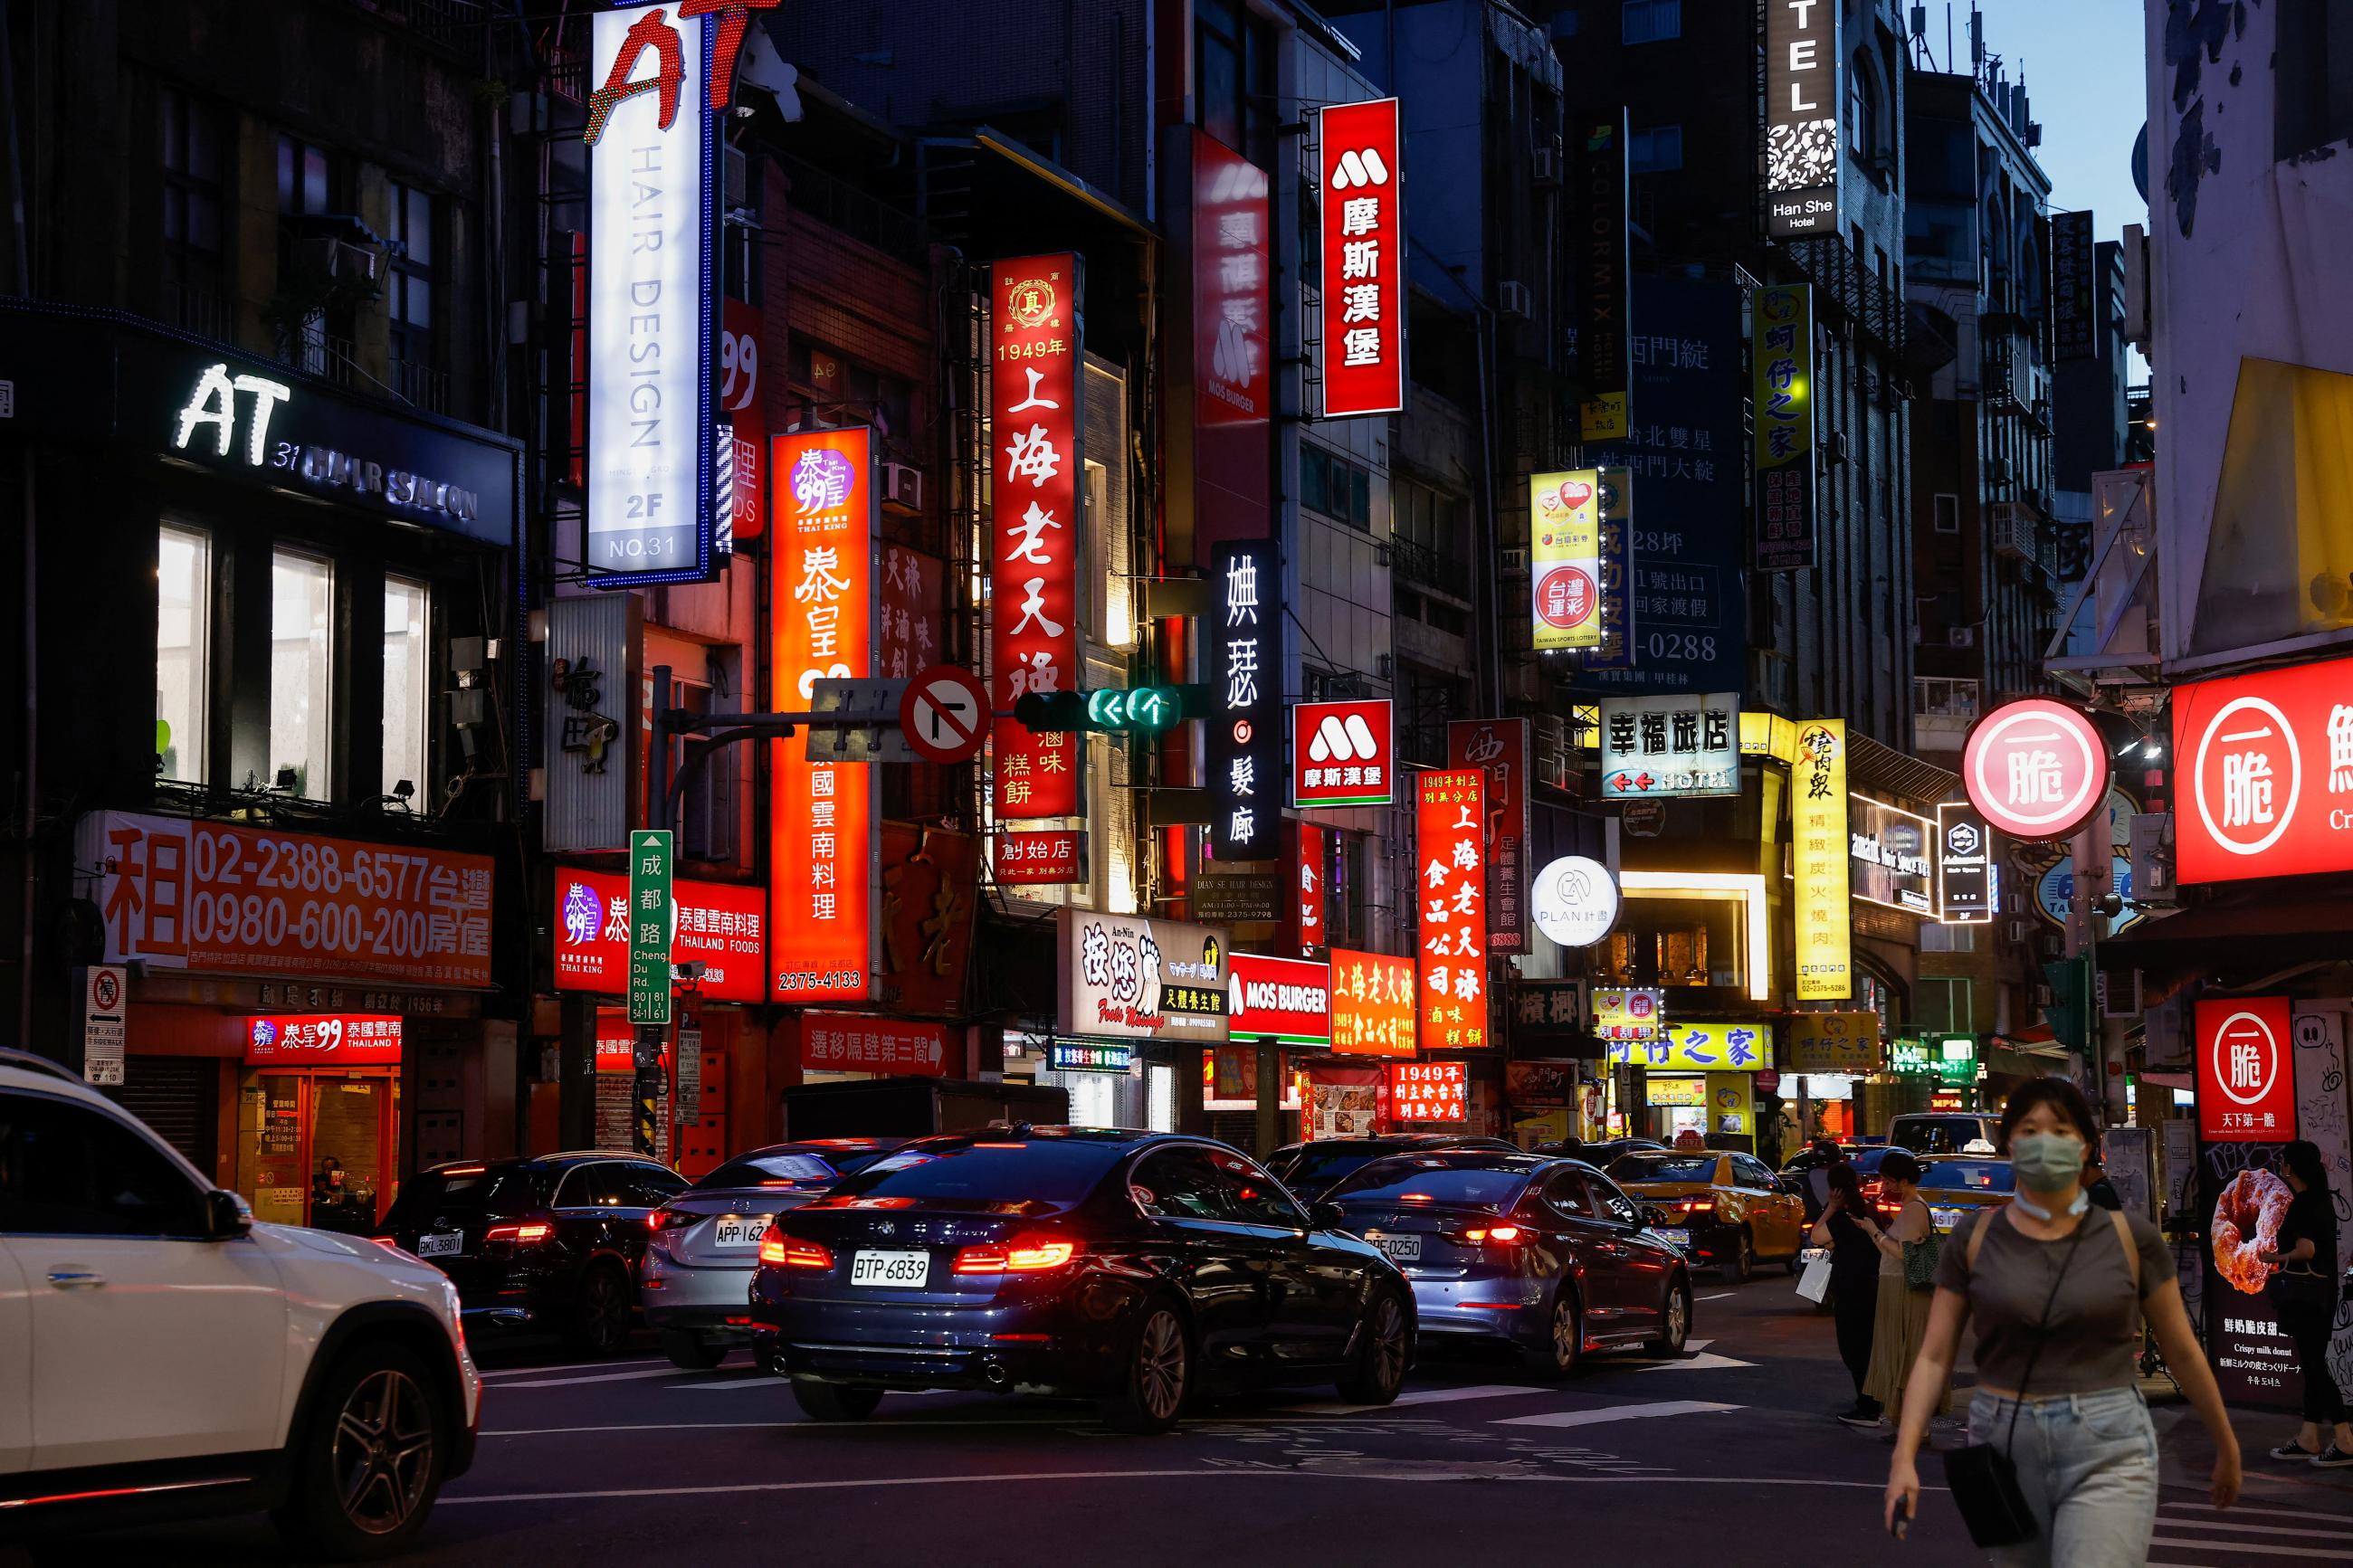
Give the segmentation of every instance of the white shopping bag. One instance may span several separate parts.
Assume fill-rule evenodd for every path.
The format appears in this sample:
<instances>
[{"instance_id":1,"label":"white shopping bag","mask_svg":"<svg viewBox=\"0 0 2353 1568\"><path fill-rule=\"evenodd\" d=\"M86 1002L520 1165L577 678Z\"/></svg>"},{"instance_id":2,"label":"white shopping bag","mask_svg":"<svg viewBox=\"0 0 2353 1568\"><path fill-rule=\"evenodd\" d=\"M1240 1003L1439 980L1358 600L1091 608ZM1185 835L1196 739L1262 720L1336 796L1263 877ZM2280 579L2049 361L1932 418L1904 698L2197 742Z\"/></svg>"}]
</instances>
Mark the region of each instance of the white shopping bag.
<instances>
[{"instance_id":1,"label":"white shopping bag","mask_svg":"<svg viewBox=\"0 0 2353 1568\"><path fill-rule=\"evenodd\" d=\"M1796 1289L1799 1296L1818 1305L1824 1300L1830 1288L1831 1274L1831 1253L1826 1249L1810 1249L1801 1255L1806 1262Z\"/></svg>"}]
</instances>

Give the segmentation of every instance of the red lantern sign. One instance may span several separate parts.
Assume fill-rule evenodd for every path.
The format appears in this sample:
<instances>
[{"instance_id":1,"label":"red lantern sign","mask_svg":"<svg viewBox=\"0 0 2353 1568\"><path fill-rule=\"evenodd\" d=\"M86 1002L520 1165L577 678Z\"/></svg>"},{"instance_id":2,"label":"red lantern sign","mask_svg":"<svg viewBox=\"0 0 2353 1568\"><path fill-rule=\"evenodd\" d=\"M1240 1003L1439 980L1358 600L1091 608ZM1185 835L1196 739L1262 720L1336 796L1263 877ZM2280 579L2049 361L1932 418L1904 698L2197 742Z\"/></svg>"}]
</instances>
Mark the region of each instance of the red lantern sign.
<instances>
[{"instance_id":1,"label":"red lantern sign","mask_svg":"<svg viewBox=\"0 0 2353 1568\"><path fill-rule=\"evenodd\" d=\"M2200 1135L2208 1141L2279 1142L2295 1137L2296 1118L2291 1052L2290 1004L2284 996L2201 1001L2197 1005L2197 1095Z\"/></svg>"},{"instance_id":2,"label":"red lantern sign","mask_svg":"<svg viewBox=\"0 0 2353 1568\"><path fill-rule=\"evenodd\" d=\"M1351 805L1387 805L1393 799L1394 761L1392 702L1385 700L1301 703L1294 708L1292 756L1293 805L1303 807Z\"/></svg>"},{"instance_id":3,"label":"red lantern sign","mask_svg":"<svg viewBox=\"0 0 2353 1568\"><path fill-rule=\"evenodd\" d=\"M1320 111L1323 279L1321 327L1324 418L1398 412L1404 405L1405 235L1402 210L1398 100L1329 105Z\"/></svg>"},{"instance_id":4,"label":"red lantern sign","mask_svg":"<svg viewBox=\"0 0 2353 1568\"><path fill-rule=\"evenodd\" d=\"M2178 774L2176 820L2178 878L2184 883L2353 870L2353 663L2349 658L2176 686L2173 698L2174 765Z\"/></svg>"},{"instance_id":5,"label":"red lantern sign","mask_svg":"<svg viewBox=\"0 0 2353 1568\"><path fill-rule=\"evenodd\" d=\"M2108 786L2109 761L2103 737L2090 718L2074 708L2039 697L2006 703L1985 716L1970 732L1964 752L1962 775L1970 803L1997 828L2022 840L2052 840L2068 837L2102 807Z\"/></svg>"}]
</instances>

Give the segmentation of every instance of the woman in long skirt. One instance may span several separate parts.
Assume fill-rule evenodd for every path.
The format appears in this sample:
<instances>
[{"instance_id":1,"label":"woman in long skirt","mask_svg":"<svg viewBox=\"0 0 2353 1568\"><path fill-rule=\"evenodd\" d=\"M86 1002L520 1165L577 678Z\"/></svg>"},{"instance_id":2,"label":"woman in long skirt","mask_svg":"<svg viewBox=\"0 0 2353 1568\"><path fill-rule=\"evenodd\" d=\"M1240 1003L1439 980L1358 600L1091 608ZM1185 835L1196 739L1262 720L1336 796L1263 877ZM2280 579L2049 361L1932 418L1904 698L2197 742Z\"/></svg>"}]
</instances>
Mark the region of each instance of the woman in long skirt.
<instances>
[{"instance_id":1,"label":"woman in long skirt","mask_svg":"<svg viewBox=\"0 0 2353 1568\"><path fill-rule=\"evenodd\" d=\"M1934 1235L1932 1215L1916 1193L1921 1166L1908 1152L1890 1152L1878 1169L1883 1193L1898 1205L1894 1219L1882 1226L1874 1215L1864 1216L1864 1225L1881 1256L1871 1361L1865 1379L1864 1395L1885 1410L1902 1410L1905 1383L1926 1335L1933 1287L1912 1288L1906 1284L1905 1262L1907 1249L1926 1243ZM1950 1413L1950 1385L1941 1391L1935 1410L1939 1415Z\"/></svg>"}]
</instances>

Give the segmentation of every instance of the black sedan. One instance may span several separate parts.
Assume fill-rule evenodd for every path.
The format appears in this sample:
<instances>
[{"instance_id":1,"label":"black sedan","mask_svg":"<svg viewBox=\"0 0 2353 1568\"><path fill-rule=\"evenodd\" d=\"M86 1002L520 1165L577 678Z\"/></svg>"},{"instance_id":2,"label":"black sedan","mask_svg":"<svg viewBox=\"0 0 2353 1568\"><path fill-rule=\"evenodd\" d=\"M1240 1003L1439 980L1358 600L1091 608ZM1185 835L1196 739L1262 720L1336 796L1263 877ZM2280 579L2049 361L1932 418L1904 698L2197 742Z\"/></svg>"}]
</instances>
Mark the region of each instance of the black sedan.
<instances>
[{"instance_id":1,"label":"black sedan","mask_svg":"<svg viewBox=\"0 0 2353 1568\"><path fill-rule=\"evenodd\" d=\"M1336 1213L1307 1210L1245 1155L1207 1140L1119 1130L1024 1126L918 1139L848 1177L828 1194L780 1215L763 1239L749 1299L760 1361L790 1377L800 1406L816 1420L858 1420L873 1412L886 1391L960 1388L1098 1397L1113 1426L1142 1432L1167 1430L1206 1388L1334 1381L1351 1403L1387 1404L1397 1396L1412 1357L1413 1297L1395 1267L1368 1243L1331 1227Z\"/></svg>"},{"instance_id":2,"label":"black sedan","mask_svg":"<svg viewBox=\"0 0 2353 1568\"><path fill-rule=\"evenodd\" d=\"M1649 1212L1599 1171L1580 1162L1455 1150L1397 1156L1368 1165L1334 1189L1328 1198L1348 1225L1398 1264L1412 1286L1419 1332L1432 1342L1441 1336L1506 1342L1537 1372L1556 1377L1575 1371L1587 1352L1636 1347L1664 1354L1680 1354L1692 1325L1693 1292L1683 1253L1648 1227Z\"/></svg>"},{"instance_id":3,"label":"black sedan","mask_svg":"<svg viewBox=\"0 0 2353 1568\"><path fill-rule=\"evenodd\" d=\"M1462 1148L1515 1153L1518 1146L1499 1139L1440 1133L1406 1133L1365 1137L1335 1138L1293 1143L1278 1150L1267 1162L1267 1169L1297 1195L1312 1201L1324 1194L1342 1180L1373 1161L1401 1153Z\"/></svg>"},{"instance_id":4,"label":"black sedan","mask_svg":"<svg viewBox=\"0 0 2353 1568\"><path fill-rule=\"evenodd\" d=\"M610 1152L586 1152L496 1161L452 1163L423 1171L406 1184L375 1235L442 1268L458 1287L466 1326L558 1331L579 1352L617 1354L632 1331L638 1301L634 1272L646 1247L651 1211L689 1185L678 1173L648 1159Z\"/></svg>"}]
</instances>

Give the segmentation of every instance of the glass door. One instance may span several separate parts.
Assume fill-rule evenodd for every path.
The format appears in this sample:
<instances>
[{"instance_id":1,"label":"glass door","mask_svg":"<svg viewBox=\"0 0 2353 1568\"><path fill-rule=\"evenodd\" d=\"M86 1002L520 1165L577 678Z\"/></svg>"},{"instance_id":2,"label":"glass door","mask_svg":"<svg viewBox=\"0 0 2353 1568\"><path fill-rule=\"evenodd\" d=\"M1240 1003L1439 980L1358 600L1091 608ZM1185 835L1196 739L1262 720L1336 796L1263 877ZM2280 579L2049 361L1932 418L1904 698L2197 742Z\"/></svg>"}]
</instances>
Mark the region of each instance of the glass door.
<instances>
[{"instance_id":1,"label":"glass door","mask_svg":"<svg viewBox=\"0 0 2353 1568\"><path fill-rule=\"evenodd\" d=\"M395 1166L387 1135L392 1083L385 1078L319 1074L310 1079L307 1128L309 1136L310 1226L358 1235L370 1232L389 1196L388 1186Z\"/></svg>"},{"instance_id":2,"label":"glass door","mask_svg":"<svg viewBox=\"0 0 2353 1568\"><path fill-rule=\"evenodd\" d=\"M238 1185L259 1221L292 1225L305 1224L308 1189L304 1152L303 1074L290 1072L247 1073L241 1085L237 1118Z\"/></svg>"}]
</instances>

